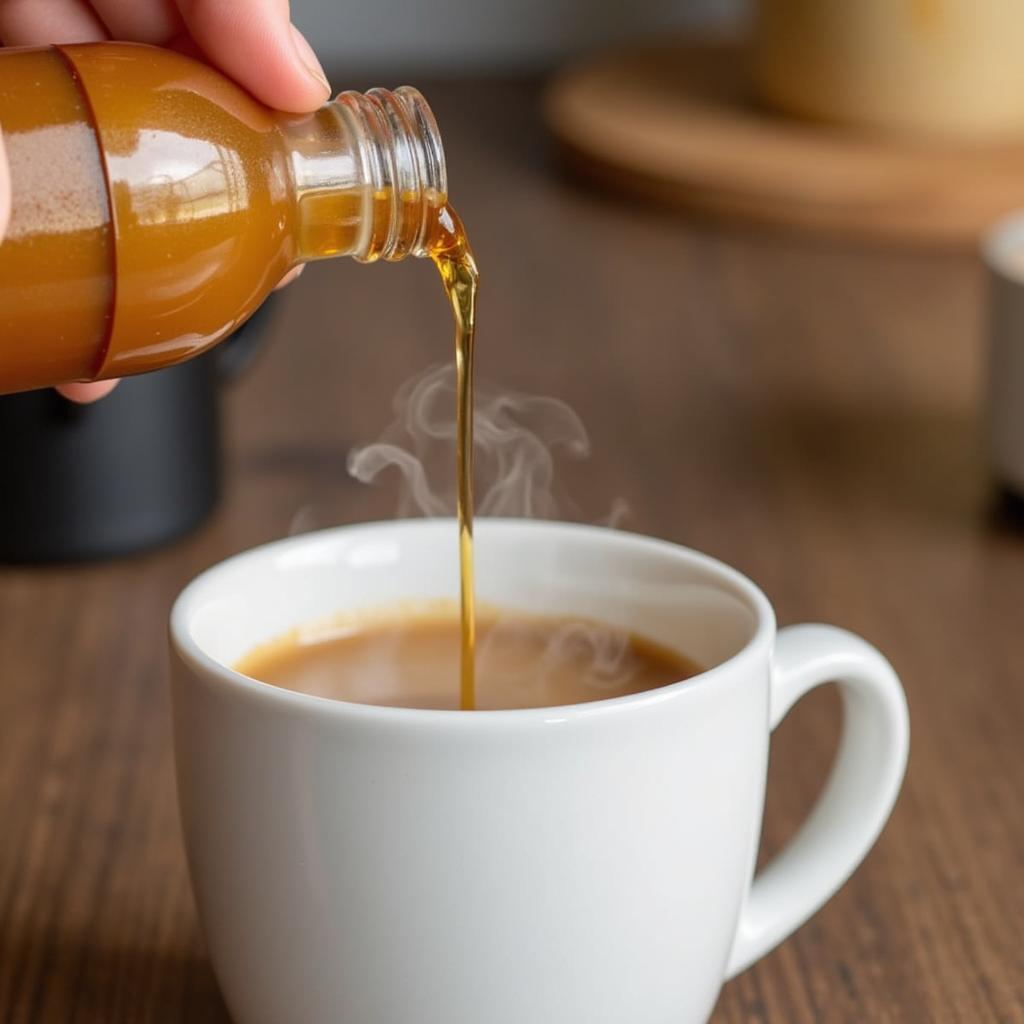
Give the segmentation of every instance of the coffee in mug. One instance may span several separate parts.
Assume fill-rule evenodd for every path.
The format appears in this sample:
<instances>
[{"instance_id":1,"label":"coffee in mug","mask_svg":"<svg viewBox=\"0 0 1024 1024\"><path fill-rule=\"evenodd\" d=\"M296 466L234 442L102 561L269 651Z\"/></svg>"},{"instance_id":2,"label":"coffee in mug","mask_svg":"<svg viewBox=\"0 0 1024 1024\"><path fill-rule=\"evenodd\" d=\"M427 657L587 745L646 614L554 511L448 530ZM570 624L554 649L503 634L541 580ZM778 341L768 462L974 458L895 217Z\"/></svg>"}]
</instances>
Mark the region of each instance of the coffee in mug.
<instances>
[{"instance_id":1,"label":"coffee in mug","mask_svg":"<svg viewBox=\"0 0 1024 1024\"><path fill-rule=\"evenodd\" d=\"M453 710L459 709L460 631L458 609L428 608L415 611L393 610L370 616L343 617L295 629L250 651L235 667L243 675L293 691L333 699L380 706ZM629 631L578 616L540 616L484 610L477 622L476 710L565 706L635 694L679 682L700 672L697 665L678 652Z\"/></svg>"}]
</instances>

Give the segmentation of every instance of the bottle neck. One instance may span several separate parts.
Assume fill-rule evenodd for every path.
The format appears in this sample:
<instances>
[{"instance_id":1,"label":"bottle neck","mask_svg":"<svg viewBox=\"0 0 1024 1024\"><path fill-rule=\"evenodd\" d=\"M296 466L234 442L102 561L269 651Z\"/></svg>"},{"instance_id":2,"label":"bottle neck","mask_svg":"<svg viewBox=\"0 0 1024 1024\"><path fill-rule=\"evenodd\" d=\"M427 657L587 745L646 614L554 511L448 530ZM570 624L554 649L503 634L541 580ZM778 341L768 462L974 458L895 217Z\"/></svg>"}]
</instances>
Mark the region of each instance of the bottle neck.
<instances>
[{"instance_id":1,"label":"bottle neck","mask_svg":"<svg viewBox=\"0 0 1024 1024\"><path fill-rule=\"evenodd\" d=\"M297 201L299 258L304 261L347 255L366 262L429 255L438 215L446 201L447 185L444 155L436 122L422 94L409 86L395 90L373 89L365 93L346 91L307 118L291 119L281 127L289 152Z\"/></svg>"}]
</instances>

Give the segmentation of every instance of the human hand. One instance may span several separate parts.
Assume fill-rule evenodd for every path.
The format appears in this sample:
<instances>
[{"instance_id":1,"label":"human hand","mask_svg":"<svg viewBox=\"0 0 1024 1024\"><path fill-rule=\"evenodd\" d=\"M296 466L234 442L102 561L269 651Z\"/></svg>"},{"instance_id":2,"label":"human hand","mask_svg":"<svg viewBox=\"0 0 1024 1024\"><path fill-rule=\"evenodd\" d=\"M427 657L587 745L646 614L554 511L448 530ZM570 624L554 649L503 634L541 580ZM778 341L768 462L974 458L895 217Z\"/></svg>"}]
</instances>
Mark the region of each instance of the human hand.
<instances>
[{"instance_id":1,"label":"human hand","mask_svg":"<svg viewBox=\"0 0 1024 1024\"><path fill-rule=\"evenodd\" d=\"M269 106L292 112L313 111L330 97L330 85L310 45L290 21L288 0L73 0L0 0L0 37L6 45L88 42L113 38L164 46L207 60ZM66 397L79 402L91 402L110 392L116 381L70 384L58 388ZM0 245L10 210L10 184L0 136ZM292 271L280 284L286 284L298 271Z\"/></svg>"}]
</instances>

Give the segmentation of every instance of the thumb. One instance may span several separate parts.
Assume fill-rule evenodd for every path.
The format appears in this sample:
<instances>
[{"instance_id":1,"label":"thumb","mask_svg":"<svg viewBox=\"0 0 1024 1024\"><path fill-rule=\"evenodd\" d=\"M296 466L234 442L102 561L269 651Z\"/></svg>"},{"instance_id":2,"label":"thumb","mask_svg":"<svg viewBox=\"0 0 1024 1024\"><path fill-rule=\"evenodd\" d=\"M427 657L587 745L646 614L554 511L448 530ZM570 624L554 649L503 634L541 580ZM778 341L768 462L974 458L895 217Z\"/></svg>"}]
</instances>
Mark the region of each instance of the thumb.
<instances>
[{"instance_id":1,"label":"thumb","mask_svg":"<svg viewBox=\"0 0 1024 1024\"><path fill-rule=\"evenodd\" d=\"M295 112L311 111L326 101L331 91L326 77L310 45L290 21L287 0L177 0L181 15L193 39L210 61L265 103L278 109Z\"/></svg>"},{"instance_id":2,"label":"thumb","mask_svg":"<svg viewBox=\"0 0 1024 1024\"><path fill-rule=\"evenodd\" d=\"M9 219L11 200L11 195L9 169L7 160L3 145L2 133L0 133L0 241L2 241Z\"/></svg>"}]
</instances>

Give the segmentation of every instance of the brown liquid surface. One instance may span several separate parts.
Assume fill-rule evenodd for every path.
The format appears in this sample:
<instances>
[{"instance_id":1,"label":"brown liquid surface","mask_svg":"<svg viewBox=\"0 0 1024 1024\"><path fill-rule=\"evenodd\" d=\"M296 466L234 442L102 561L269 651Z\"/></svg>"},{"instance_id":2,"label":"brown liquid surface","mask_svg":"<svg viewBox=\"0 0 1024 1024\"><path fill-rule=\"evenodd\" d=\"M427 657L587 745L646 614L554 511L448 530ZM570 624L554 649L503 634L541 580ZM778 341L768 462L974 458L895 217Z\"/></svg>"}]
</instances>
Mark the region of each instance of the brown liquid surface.
<instances>
[{"instance_id":1,"label":"brown liquid surface","mask_svg":"<svg viewBox=\"0 0 1024 1024\"><path fill-rule=\"evenodd\" d=\"M235 666L240 673L283 688L326 698L373 705L455 710L460 707L458 682L461 656L461 628L457 616L438 614L396 614L390 618L344 621L301 629L255 649ZM583 619L515 615L481 615L478 622L475 709L484 710L563 706L643 692L680 681L700 672L698 667L686 657L645 639L607 625Z\"/></svg>"}]
</instances>

